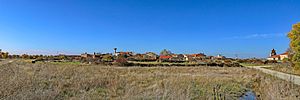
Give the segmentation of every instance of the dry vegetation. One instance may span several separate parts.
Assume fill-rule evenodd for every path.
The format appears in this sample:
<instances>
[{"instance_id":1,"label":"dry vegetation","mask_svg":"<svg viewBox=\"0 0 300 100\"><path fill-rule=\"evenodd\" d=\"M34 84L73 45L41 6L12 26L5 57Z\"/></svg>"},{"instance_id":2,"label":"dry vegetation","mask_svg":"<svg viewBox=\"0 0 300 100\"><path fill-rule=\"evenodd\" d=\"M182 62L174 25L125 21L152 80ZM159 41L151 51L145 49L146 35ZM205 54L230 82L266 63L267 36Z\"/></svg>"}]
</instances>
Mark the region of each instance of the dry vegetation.
<instances>
[{"instance_id":1,"label":"dry vegetation","mask_svg":"<svg viewBox=\"0 0 300 100\"><path fill-rule=\"evenodd\" d=\"M34 64L19 61L13 63L1 65L0 68L0 99L43 99L41 100L54 99L128 99L132 100L141 99L175 99L179 100L194 99L226 99L230 100L239 98L244 93L250 89L254 91L260 99L285 99L289 100L298 99L300 87L258 72L254 70L245 68L215 67L151 67L147 68L135 67L119 67L107 66L87 65L65 64L38 63Z\"/></svg>"},{"instance_id":2,"label":"dry vegetation","mask_svg":"<svg viewBox=\"0 0 300 100\"><path fill-rule=\"evenodd\" d=\"M278 64L276 65L272 65L275 67L265 67L268 69L276 70L277 71L287 73L296 75L300 75L300 68L296 67L291 67L290 65L284 64Z\"/></svg>"}]
</instances>

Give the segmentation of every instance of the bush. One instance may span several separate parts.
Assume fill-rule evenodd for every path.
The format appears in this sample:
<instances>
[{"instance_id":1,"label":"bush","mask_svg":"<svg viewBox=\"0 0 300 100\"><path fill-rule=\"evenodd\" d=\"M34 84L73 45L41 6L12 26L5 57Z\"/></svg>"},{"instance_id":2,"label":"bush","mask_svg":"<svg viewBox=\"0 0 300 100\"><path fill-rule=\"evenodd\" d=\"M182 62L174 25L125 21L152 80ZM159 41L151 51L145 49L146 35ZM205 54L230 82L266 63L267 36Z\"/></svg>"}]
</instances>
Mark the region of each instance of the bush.
<instances>
[{"instance_id":1,"label":"bush","mask_svg":"<svg viewBox=\"0 0 300 100\"><path fill-rule=\"evenodd\" d=\"M120 58L116 59L116 60L114 64L118 66L133 66L133 63L128 63L127 59L125 58Z\"/></svg>"},{"instance_id":2,"label":"bush","mask_svg":"<svg viewBox=\"0 0 300 100\"><path fill-rule=\"evenodd\" d=\"M300 63L298 62L296 63L294 63L294 67L296 67L296 68L300 69Z\"/></svg>"},{"instance_id":3,"label":"bush","mask_svg":"<svg viewBox=\"0 0 300 100\"><path fill-rule=\"evenodd\" d=\"M268 60L263 63L265 64L273 64L278 62L275 60Z\"/></svg>"}]
</instances>

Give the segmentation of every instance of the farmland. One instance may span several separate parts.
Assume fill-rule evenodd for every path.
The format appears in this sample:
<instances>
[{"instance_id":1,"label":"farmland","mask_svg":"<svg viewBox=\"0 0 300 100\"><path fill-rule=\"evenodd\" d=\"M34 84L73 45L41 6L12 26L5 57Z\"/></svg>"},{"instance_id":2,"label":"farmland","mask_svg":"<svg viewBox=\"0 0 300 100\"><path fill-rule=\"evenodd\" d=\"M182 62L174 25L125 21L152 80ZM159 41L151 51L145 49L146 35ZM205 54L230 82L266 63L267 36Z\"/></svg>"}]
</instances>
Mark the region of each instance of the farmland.
<instances>
[{"instance_id":1,"label":"farmland","mask_svg":"<svg viewBox=\"0 0 300 100\"><path fill-rule=\"evenodd\" d=\"M40 62L33 64L19 60L11 63L0 64L0 99L82 99L128 99L132 100L147 99L176 99L180 100L193 99L237 99L248 91L253 91L256 95L256 99L286 99L290 100L299 99L300 87L290 83L262 73L253 69L238 67L209 67L205 66L189 67L178 67L174 66L166 67L124 67L95 65L88 65L64 63L65 64Z\"/></svg>"}]
</instances>

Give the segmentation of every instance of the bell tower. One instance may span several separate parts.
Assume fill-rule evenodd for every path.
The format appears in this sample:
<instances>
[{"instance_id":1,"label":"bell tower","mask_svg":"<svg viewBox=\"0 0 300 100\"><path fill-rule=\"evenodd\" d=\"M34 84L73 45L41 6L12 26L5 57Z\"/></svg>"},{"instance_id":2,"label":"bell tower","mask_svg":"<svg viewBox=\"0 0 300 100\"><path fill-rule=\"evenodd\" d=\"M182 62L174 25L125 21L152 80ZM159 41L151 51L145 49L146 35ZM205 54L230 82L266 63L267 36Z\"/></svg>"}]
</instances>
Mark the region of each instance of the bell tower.
<instances>
[{"instance_id":1,"label":"bell tower","mask_svg":"<svg viewBox=\"0 0 300 100\"><path fill-rule=\"evenodd\" d=\"M276 55L277 55L276 52L275 48L274 50L273 48L270 55L270 57Z\"/></svg>"}]
</instances>

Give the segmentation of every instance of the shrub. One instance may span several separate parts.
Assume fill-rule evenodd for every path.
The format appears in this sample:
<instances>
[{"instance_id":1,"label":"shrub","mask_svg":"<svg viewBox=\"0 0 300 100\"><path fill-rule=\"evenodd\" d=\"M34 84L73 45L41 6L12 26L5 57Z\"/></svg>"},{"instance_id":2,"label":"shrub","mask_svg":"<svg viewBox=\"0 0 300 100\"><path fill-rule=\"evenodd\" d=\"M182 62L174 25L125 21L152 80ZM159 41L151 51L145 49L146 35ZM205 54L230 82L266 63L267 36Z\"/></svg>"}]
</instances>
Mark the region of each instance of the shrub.
<instances>
[{"instance_id":1,"label":"shrub","mask_svg":"<svg viewBox=\"0 0 300 100\"><path fill-rule=\"evenodd\" d=\"M127 59L125 58L119 58L115 60L115 65L120 66L133 66L133 64L132 63L128 63Z\"/></svg>"}]
</instances>

